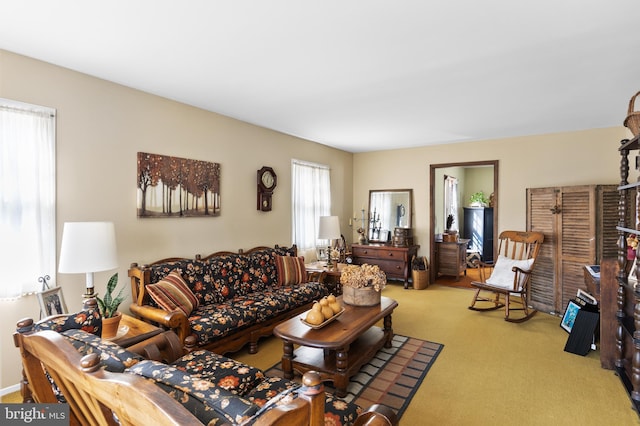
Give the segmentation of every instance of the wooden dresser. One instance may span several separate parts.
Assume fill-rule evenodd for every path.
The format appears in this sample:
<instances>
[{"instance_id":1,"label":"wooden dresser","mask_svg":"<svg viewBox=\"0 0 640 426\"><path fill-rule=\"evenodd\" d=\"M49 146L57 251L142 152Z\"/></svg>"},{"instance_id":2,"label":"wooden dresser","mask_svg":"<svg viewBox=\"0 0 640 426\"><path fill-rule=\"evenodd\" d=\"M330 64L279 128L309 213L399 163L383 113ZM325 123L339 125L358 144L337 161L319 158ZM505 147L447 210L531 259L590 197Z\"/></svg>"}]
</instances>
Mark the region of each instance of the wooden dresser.
<instances>
[{"instance_id":1,"label":"wooden dresser","mask_svg":"<svg viewBox=\"0 0 640 426\"><path fill-rule=\"evenodd\" d=\"M389 245L379 244L371 244L367 245L353 244L352 249L353 260L355 264L365 264L378 265L386 274L388 279L398 279L404 281L404 289L408 288L408 281L410 274L412 257L416 256L420 245L413 245L405 247L397 247Z\"/></svg>"},{"instance_id":2,"label":"wooden dresser","mask_svg":"<svg viewBox=\"0 0 640 426\"><path fill-rule=\"evenodd\" d=\"M466 254L467 246L470 240L466 239L460 239L456 242L436 242L436 277L438 274L455 276L457 282L460 278L461 273L466 273Z\"/></svg>"}]
</instances>

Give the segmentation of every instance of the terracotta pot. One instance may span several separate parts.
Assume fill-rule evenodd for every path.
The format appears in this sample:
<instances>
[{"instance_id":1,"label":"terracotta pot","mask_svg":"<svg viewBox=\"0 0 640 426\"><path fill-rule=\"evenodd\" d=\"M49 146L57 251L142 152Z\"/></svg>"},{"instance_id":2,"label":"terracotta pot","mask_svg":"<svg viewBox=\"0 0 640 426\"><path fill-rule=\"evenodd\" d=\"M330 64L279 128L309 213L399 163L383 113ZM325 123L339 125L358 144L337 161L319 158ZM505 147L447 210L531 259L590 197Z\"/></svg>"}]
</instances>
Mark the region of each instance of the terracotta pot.
<instances>
[{"instance_id":1,"label":"terracotta pot","mask_svg":"<svg viewBox=\"0 0 640 426\"><path fill-rule=\"evenodd\" d=\"M122 317L122 313L118 311L113 317L109 318L102 318L102 332L101 337L107 339L112 338L116 336L119 328L119 324Z\"/></svg>"},{"instance_id":2,"label":"terracotta pot","mask_svg":"<svg viewBox=\"0 0 640 426\"><path fill-rule=\"evenodd\" d=\"M350 305L361 306L373 306L381 303L381 293L377 291L370 287L361 288L357 288L345 285L343 288L343 302Z\"/></svg>"}]
</instances>

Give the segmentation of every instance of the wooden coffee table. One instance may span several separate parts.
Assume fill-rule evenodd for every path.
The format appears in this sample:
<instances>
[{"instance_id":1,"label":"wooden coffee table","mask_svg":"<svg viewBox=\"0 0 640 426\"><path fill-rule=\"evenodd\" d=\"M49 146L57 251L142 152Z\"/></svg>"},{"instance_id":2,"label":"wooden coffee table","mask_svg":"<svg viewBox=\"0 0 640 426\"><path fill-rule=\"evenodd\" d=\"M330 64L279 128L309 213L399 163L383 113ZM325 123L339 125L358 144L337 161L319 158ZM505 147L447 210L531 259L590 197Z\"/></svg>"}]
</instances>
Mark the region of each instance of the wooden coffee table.
<instances>
[{"instance_id":1,"label":"wooden coffee table","mask_svg":"<svg viewBox=\"0 0 640 426\"><path fill-rule=\"evenodd\" d=\"M346 310L332 322L319 329L312 329L300 320L306 316L305 312L278 325L273 332L283 340L282 368L286 379L293 379L295 370L302 374L311 370L319 372L323 380L332 380L338 396L343 397L347 394L346 390L351 376L355 375L364 364L370 360L381 347L390 347L393 335L391 314L398 304L395 300L383 296L379 305L367 307L360 307L344 304L341 297L337 298ZM383 328L376 326L377 322L383 318ZM294 343L299 346L294 352Z\"/></svg>"}]
</instances>

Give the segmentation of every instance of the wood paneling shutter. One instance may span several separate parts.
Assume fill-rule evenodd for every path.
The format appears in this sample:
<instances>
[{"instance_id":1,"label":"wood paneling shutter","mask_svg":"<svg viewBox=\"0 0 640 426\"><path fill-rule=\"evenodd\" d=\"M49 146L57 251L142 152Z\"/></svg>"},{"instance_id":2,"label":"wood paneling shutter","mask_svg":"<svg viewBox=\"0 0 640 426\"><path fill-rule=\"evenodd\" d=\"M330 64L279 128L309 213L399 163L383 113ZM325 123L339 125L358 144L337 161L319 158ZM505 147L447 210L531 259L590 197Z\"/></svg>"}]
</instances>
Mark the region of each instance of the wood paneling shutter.
<instances>
[{"instance_id":1,"label":"wood paneling shutter","mask_svg":"<svg viewBox=\"0 0 640 426\"><path fill-rule=\"evenodd\" d=\"M569 300L575 298L578 289L586 290L584 279L584 266L598 264L603 257L617 257L617 236L616 229L617 219L618 194L616 185L585 185L577 186L527 189L527 230L544 232L545 237L531 281L532 289L530 303L536 309L547 312L562 314Z\"/></svg>"}]
</instances>

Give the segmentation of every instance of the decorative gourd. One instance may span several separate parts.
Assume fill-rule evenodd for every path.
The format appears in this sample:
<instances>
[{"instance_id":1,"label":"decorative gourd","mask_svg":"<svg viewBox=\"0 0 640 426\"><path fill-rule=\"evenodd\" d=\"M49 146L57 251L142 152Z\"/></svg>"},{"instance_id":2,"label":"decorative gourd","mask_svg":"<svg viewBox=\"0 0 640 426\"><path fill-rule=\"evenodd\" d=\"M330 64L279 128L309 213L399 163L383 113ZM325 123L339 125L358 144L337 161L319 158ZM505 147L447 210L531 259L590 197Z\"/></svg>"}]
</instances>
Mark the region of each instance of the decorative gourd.
<instances>
[{"instance_id":1,"label":"decorative gourd","mask_svg":"<svg viewBox=\"0 0 640 426\"><path fill-rule=\"evenodd\" d=\"M332 317L334 313L332 309L329 305L329 300L325 297L324 297L318 302L321 306L321 311L326 321L326 319L328 319Z\"/></svg>"},{"instance_id":2,"label":"decorative gourd","mask_svg":"<svg viewBox=\"0 0 640 426\"><path fill-rule=\"evenodd\" d=\"M314 309L311 309L307 314L305 320L308 323L314 325L318 325L325 321L322 312Z\"/></svg>"}]
</instances>

